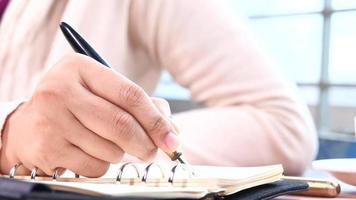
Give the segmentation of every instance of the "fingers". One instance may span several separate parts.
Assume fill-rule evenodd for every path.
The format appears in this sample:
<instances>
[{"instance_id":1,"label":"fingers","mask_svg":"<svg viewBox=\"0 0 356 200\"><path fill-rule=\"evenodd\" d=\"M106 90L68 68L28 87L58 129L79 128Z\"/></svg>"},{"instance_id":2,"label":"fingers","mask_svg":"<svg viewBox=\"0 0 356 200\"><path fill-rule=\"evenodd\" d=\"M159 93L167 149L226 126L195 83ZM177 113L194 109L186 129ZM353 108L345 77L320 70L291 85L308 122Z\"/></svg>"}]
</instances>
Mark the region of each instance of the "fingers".
<instances>
[{"instance_id":1,"label":"fingers","mask_svg":"<svg viewBox=\"0 0 356 200\"><path fill-rule=\"evenodd\" d=\"M101 137L111 142L127 153L143 160L150 160L156 153L157 148L152 141L150 137L146 134L144 129L140 125L135 118L125 111L104 99L94 95L80 86L76 91L78 97L69 103L68 107L78 120L86 127ZM89 144L85 151L92 155L89 151L93 151ZM93 141L95 144L95 139L93 135Z\"/></svg>"},{"instance_id":2,"label":"fingers","mask_svg":"<svg viewBox=\"0 0 356 200\"><path fill-rule=\"evenodd\" d=\"M75 173L83 176L92 177L98 177L103 175L107 170L110 164L107 162L96 158L86 153L82 150L70 143L63 141L64 145L60 150L50 151L53 152L58 152L47 155L43 152L39 155L39 159L28 160L28 157L22 157L13 162L18 164L18 166L15 175L17 176L26 175L30 175L33 169L37 168L36 176L52 176L56 170L61 174L67 169Z\"/></svg>"},{"instance_id":3,"label":"fingers","mask_svg":"<svg viewBox=\"0 0 356 200\"><path fill-rule=\"evenodd\" d=\"M160 113L143 89L138 86L123 76L99 65L98 63L91 59L86 58L82 56L78 56L77 65L84 65L81 63L85 63L85 66L79 67L80 75L83 81L83 84L93 93L107 100L131 114L139 123L157 146L166 152L171 152L178 148L179 144L179 140L173 132L172 128L168 120L164 117Z\"/></svg>"},{"instance_id":4,"label":"fingers","mask_svg":"<svg viewBox=\"0 0 356 200\"><path fill-rule=\"evenodd\" d=\"M24 159L21 161L18 159L14 159L17 161L10 162L14 164L9 169L5 171L5 175L10 175L12 169L15 165L16 163L16 170L14 174L14 176L21 176L30 175L33 169L37 168L36 176L46 176L46 174L40 169L36 166L31 163L33 162L26 160L28 159Z\"/></svg>"},{"instance_id":5,"label":"fingers","mask_svg":"<svg viewBox=\"0 0 356 200\"><path fill-rule=\"evenodd\" d=\"M64 123L66 124L71 128L64 132L64 137L72 144L78 147L86 153L98 159L108 162L112 163L116 163L120 161L124 155L124 151L118 146L112 142L98 135L85 127L74 117L66 119Z\"/></svg>"},{"instance_id":6,"label":"fingers","mask_svg":"<svg viewBox=\"0 0 356 200\"><path fill-rule=\"evenodd\" d=\"M32 162L24 160L16 162L14 162L19 164L16 171L16 175L29 175L36 166L38 168L37 173L38 176L42 176L46 175L51 177L55 171L58 170L59 174L63 174L66 168L73 172L80 175L90 177L99 177L105 174L109 166L109 163L99 159L93 157L87 154L80 149L68 143L66 147L62 149L60 157L57 155L55 159L51 162L50 166L49 166L44 163L38 162L37 164L33 164Z\"/></svg>"},{"instance_id":7,"label":"fingers","mask_svg":"<svg viewBox=\"0 0 356 200\"><path fill-rule=\"evenodd\" d=\"M28 161L23 161L22 164L19 165L17 170L16 171L16 175L30 175L32 174L32 170L37 169L35 176L35 177L40 176L50 176L48 175L36 166L35 166Z\"/></svg>"},{"instance_id":8,"label":"fingers","mask_svg":"<svg viewBox=\"0 0 356 200\"><path fill-rule=\"evenodd\" d=\"M72 145L68 145L64 150L63 148L62 157L60 157L56 160L54 165L63 168L67 169L77 174L88 177L99 177L105 174L108 169L110 164L109 163L95 158L87 154L80 149Z\"/></svg>"}]
</instances>

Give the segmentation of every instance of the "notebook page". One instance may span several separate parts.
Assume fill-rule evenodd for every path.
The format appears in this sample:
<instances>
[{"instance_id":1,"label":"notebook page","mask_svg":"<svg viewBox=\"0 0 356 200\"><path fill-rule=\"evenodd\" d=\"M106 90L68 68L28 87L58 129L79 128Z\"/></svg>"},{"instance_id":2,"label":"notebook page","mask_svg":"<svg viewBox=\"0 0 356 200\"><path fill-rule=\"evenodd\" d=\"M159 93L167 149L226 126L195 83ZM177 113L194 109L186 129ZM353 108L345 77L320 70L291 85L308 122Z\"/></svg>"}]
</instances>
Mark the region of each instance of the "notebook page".
<instances>
[{"instance_id":1,"label":"notebook page","mask_svg":"<svg viewBox=\"0 0 356 200\"><path fill-rule=\"evenodd\" d=\"M282 165L271 165L273 166L251 167L223 167L201 166L193 166L192 168L197 176L191 177L187 177L187 173L183 171L176 171L175 178L173 184L168 182L171 166L163 166L166 176L162 178L161 171L156 169L156 172L149 176L147 182L143 183L141 179L141 173L139 179L137 172L134 168L127 168L120 184L116 180L118 170L114 170L103 178L60 178L54 181L48 178L37 177L34 181L48 184L54 187L62 187L62 189L90 194L120 196L140 196L160 198L164 196L166 198L170 197L181 198L200 198L211 192L218 192L224 195L234 193L252 187L280 180L283 172ZM146 165L138 165L139 172L143 172ZM66 177L73 177L73 175L69 175Z\"/></svg>"},{"instance_id":2,"label":"notebook page","mask_svg":"<svg viewBox=\"0 0 356 200\"><path fill-rule=\"evenodd\" d=\"M223 191L225 195L233 193L252 187L280 180L283 172L283 169L281 165L271 165L273 166L249 167L225 167L203 166L193 166L192 169L195 173L196 176L189 178L184 170L177 170L175 180L173 186L168 181L168 177L161 179L159 170L153 173L153 177L149 178L147 183L142 184L140 180L135 178L137 175L135 170L128 168L122 181L128 180L135 186L121 185L116 184L116 180L111 177L116 177L115 170L106 176L112 178L99 179L103 184L79 184L82 189L97 190L102 193L112 195L140 195L144 196L151 195L165 195L171 195L177 197L188 197L184 195L201 196L215 190ZM70 183L60 183L69 186L78 186L74 183L68 182ZM169 172L170 166L163 166L165 173ZM137 165L140 171L144 170L145 165ZM81 181L81 179L76 179L77 181ZM102 181L106 180L106 184Z\"/></svg>"},{"instance_id":3,"label":"notebook page","mask_svg":"<svg viewBox=\"0 0 356 200\"><path fill-rule=\"evenodd\" d=\"M128 185L116 184L107 184L89 183L67 182L52 182L41 182L49 185L53 189L71 192L78 192L84 194L98 196L106 195L110 196L121 197L146 197L167 199L186 198L195 198L193 199L201 198L211 193L220 193L224 191L224 189L211 189L196 187L182 188L184 187L152 187L141 185L132 186Z\"/></svg>"},{"instance_id":4,"label":"notebook page","mask_svg":"<svg viewBox=\"0 0 356 200\"><path fill-rule=\"evenodd\" d=\"M248 167L224 167L202 166L194 166L193 169L197 174L198 179L211 179L216 180L216 186L226 189L225 194L229 194L237 192L242 190L260 185L277 181L281 179L283 173L283 169L282 165L272 165L270 166Z\"/></svg>"},{"instance_id":5,"label":"notebook page","mask_svg":"<svg viewBox=\"0 0 356 200\"><path fill-rule=\"evenodd\" d=\"M252 177L259 177L263 178L264 176L268 176L269 174L282 173L283 169L282 165L268 165L270 166L248 167L229 167L201 166L194 166L192 167L197 176L201 178L215 178L223 180L232 180L234 181L245 180Z\"/></svg>"}]
</instances>

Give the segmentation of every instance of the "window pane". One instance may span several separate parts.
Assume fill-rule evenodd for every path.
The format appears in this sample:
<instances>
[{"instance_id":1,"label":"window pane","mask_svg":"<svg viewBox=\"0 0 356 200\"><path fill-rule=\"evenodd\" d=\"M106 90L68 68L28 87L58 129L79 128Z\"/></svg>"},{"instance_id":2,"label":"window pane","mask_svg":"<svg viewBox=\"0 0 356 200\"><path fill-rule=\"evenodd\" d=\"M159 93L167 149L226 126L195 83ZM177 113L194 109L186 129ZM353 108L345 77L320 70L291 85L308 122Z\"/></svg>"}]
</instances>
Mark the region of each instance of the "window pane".
<instances>
[{"instance_id":1,"label":"window pane","mask_svg":"<svg viewBox=\"0 0 356 200\"><path fill-rule=\"evenodd\" d=\"M309 110L312 115L314 120L317 121L316 119L317 113L317 106L319 102L319 89L316 87L306 86L302 86L304 87L299 87L300 95L300 96L304 102L305 102L308 104Z\"/></svg>"},{"instance_id":2,"label":"window pane","mask_svg":"<svg viewBox=\"0 0 356 200\"><path fill-rule=\"evenodd\" d=\"M338 87L336 88L331 88L330 91L329 96L330 94L330 105L333 106L353 107L356 107L356 88L348 88Z\"/></svg>"},{"instance_id":3,"label":"window pane","mask_svg":"<svg viewBox=\"0 0 356 200\"><path fill-rule=\"evenodd\" d=\"M259 40L266 49L275 59L290 79L300 82L316 82L319 80L320 70L321 44L322 22L322 17L319 15L307 15L303 16L294 16L251 20L251 24L253 29L256 33Z\"/></svg>"},{"instance_id":4,"label":"window pane","mask_svg":"<svg viewBox=\"0 0 356 200\"><path fill-rule=\"evenodd\" d=\"M244 11L248 16L257 15L285 14L300 12L306 12L321 11L323 7L323 0L291 0L285 1L287 0L229 0L229 2L233 6L240 10Z\"/></svg>"},{"instance_id":5,"label":"window pane","mask_svg":"<svg viewBox=\"0 0 356 200\"><path fill-rule=\"evenodd\" d=\"M330 131L349 133L353 133L354 125L353 120L356 115L356 88L331 88L330 91L330 119Z\"/></svg>"},{"instance_id":6,"label":"window pane","mask_svg":"<svg viewBox=\"0 0 356 200\"><path fill-rule=\"evenodd\" d=\"M335 9L343 9L356 8L356 0L333 0L332 3L332 7Z\"/></svg>"},{"instance_id":7,"label":"window pane","mask_svg":"<svg viewBox=\"0 0 356 200\"><path fill-rule=\"evenodd\" d=\"M307 86L300 86L299 89L301 95L300 95L303 101L307 103L309 105L317 105L319 102L319 89L317 87Z\"/></svg>"},{"instance_id":8,"label":"window pane","mask_svg":"<svg viewBox=\"0 0 356 200\"><path fill-rule=\"evenodd\" d=\"M345 83L356 82L356 26L353 26L356 20L356 12L346 12L342 13L337 13L333 15L331 23L331 28L330 61L330 80L334 82Z\"/></svg>"}]
</instances>

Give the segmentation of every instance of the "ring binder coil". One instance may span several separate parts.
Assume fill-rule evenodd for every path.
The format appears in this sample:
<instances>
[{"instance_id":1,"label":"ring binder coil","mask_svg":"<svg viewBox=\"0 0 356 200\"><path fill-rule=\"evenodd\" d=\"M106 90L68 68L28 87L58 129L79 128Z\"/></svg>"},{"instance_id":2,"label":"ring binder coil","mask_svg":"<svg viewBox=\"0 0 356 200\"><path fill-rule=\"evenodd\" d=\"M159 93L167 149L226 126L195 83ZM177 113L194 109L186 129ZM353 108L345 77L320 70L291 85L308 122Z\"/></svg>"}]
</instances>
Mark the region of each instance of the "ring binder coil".
<instances>
[{"instance_id":1,"label":"ring binder coil","mask_svg":"<svg viewBox=\"0 0 356 200\"><path fill-rule=\"evenodd\" d=\"M16 174L17 168L21 166L21 164L16 164L10 169L9 174L9 178L15 178ZM37 176L38 169L39 168L35 167L31 170L30 179L35 179ZM52 177L53 180L55 180L60 177L60 174L57 168L54 173L53 173L51 177ZM75 174L75 178L79 178L80 176L79 174Z\"/></svg>"},{"instance_id":2,"label":"ring binder coil","mask_svg":"<svg viewBox=\"0 0 356 200\"><path fill-rule=\"evenodd\" d=\"M52 176L52 179L55 180L59 178L60 177L60 173L59 173L58 169L56 169ZM75 173L75 178L80 178L80 175Z\"/></svg>"},{"instance_id":3,"label":"ring binder coil","mask_svg":"<svg viewBox=\"0 0 356 200\"><path fill-rule=\"evenodd\" d=\"M151 172L153 168L158 168L161 174L160 179L164 180L166 176L166 174L161 166L154 162L149 164L144 168L143 174L141 177L141 171L138 166L134 163L130 162L120 165L122 166L119 169L118 174L115 179L116 182L121 183L122 181L123 176L125 173L125 169L129 168L127 167L132 167L135 171L137 177L135 177L141 181L141 182L146 183L148 179L149 181L149 174L153 173ZM187 171L187 167L186 169L183 164L178 163L170 169L170 174L167 182L173 184L178 170L179 169L183 171ZM12 178L16 178L16 173L17 169L23 164L16 164L10 169L9 173L9 177ZM37 178L38 176L38 167L34 167L31 171L29 178L29 179L33 180ZM52 175L51 178L52 181L57 181L60 177L60 173L59 169L56 169ZM75 179L79 179L81 177L77 174L75 174ZM191 172L186 172L189 173L191 176Z\"/></svg>"},{"instance_id":4,"label":"ring binder coil","mask_svg":"<svg viewBox=\"0 0 356 200\"><path fill-rule=\"evenodd\" d=\"M38 168L36 167L34 167L31 172L30 178L32 179L36 179L35 178L37 175Z\"/></svg>"},{"instance_id":5,"label":"ring binder coil","mask_svg":"<svg viewBox=\"0 0 356 200\"><path fill-rule=\"evenodd\" d=\"M124 172L124 169L128 166L132 166L135 170L137 174L138 179L140 179L140 173L138 168L134 163L130 162L123 164L120 168L119 172L116 179L117 182L121 182L121 179Z\"/></svg>"},{"instance_id":6,"label":"ring binder coil","mask_svg":"<svg viewBox=\"0 0 356 200\"><path fill-rule=\"evenodd\" d=\"M22 164L16 164L10 169L9 173L9 177L11 178L14 178L16 174L17 168Z\"/></svg>"},{"instance_id":7,"label":"ring binder coil","mask_svg":"<svg viewBox=\"0 0 356 200\"><path fill-rule=\"evenodd\" d=\"M58 178L59 178L60 175L59 174L58 169L56 169L52 176L52 179L55 180Z\"/></svg>"},{"instance_id":8,"label":"ring binder coil","mask_svg":"<svg viewBox=\"0 0 356 200\"><path fill-rule=\"evenodd\" d=\"M177 172L177 169L180 169L184 171L188 171L186 167L183 166L185 165L178 163L180 164L176 164L173 168L172 166L171 173L171 174L168 180L168 182L171 182L169 183L174 184L175 176ZM192 176L192 174L190 170L189 172L186 172L189 174L189 178L193 177Z\"/></svg>"},{"instance_id":9,"label":"ring binder coil","mask_svg":"<svg viewBox=\"0 0 356 200\"><path fill-rule=\"evenodd\" d=\"M152 166L157 166L155 167L159 168L160 171L162 176L161 178L163 179L165 178L165 174L161 166L155 163L152 163L148 165L145 169L145 170L144 174L142 178L142 182L147 182L149 172Z\"/></svg>"}]
</instances>

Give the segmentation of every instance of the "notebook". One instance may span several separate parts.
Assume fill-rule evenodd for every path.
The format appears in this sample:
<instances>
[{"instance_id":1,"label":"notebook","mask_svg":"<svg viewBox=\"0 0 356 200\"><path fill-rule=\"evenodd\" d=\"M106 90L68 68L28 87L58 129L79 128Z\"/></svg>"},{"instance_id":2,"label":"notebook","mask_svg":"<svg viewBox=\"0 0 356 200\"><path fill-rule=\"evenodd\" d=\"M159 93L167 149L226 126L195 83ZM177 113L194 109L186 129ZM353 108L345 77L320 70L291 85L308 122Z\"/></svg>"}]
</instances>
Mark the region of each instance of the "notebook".
<instances>
[{"instance_id":1,"label":"notebook","mask_svg":"<svg viewBox=\"0 0 356 200\"><path fill-rule=\"evenodd\" d=\"M182 165L169 166L161 166L154 164L147 165L130 163L126 163L121 165L116 175L112 175L112 177L92 178L87 178L81 177L77 178L65 177L57 177L54 179L51 177L46 177L26 176L14 176L13 179L36 183L42 183L54 190L72 192L87 195L103 197L107 196L114 197L140 197L169 199L185 198L196 199L202 198L208 195L219 196L226 196L251 188L278 181L282 178L283 170L282 165L277 165L254 167L224 167L202 166L192 166L189 170ZM2 176L8 178L10 176Z\"/></svg>"}]
</instances>

